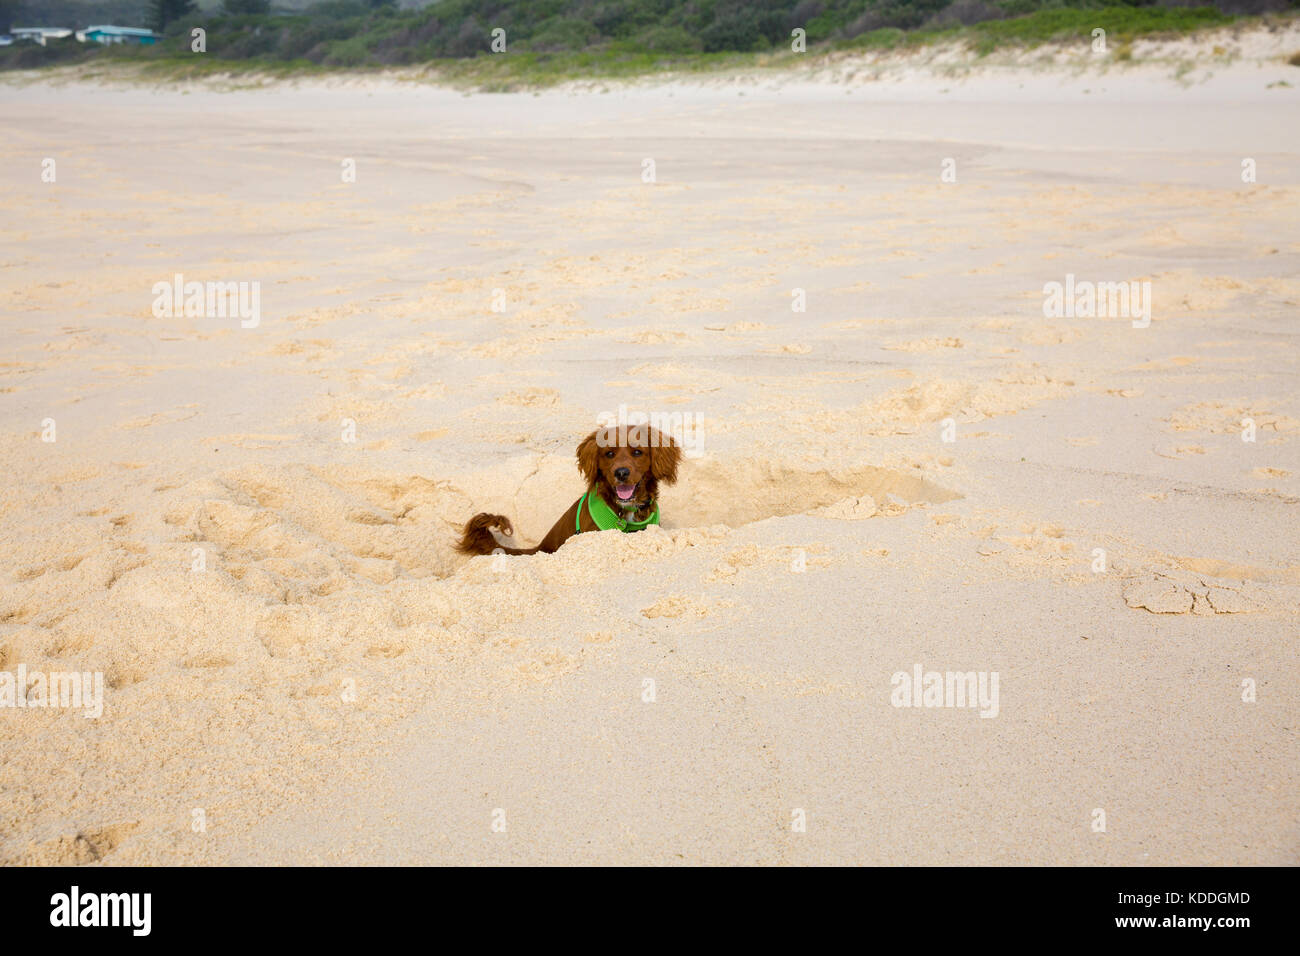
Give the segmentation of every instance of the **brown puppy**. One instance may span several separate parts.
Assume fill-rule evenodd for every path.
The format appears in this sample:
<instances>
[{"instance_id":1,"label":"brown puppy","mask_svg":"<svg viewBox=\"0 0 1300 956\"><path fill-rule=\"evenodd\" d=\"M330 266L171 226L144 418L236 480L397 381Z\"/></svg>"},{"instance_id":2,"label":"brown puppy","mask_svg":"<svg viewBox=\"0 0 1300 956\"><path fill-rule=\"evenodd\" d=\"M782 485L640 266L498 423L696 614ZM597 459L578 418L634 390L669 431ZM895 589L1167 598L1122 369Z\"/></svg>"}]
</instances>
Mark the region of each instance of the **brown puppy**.
<instances>
[{"instance_id":1,"label":"brown puppy","mask_svg":"<svg viewBox=\"0 0 1300 956\"><path fill-rule=\"evenodd\" d=\"M492 532L493 527L508 535L514 534L509 518L487 513L476 514L466 525L456 550L465 554L490 554L498 551L513 555L552 553L576 533L614 528L630 532L658 522L658 491L660 482L668 486L676 481L682 451L673 438L647 426L613 426L597 430L585 438L576 449L578 465L587 483L587 492L571 506L536 547L525 549L510 548L499 544Z\"/></svg>"}]
</instances>

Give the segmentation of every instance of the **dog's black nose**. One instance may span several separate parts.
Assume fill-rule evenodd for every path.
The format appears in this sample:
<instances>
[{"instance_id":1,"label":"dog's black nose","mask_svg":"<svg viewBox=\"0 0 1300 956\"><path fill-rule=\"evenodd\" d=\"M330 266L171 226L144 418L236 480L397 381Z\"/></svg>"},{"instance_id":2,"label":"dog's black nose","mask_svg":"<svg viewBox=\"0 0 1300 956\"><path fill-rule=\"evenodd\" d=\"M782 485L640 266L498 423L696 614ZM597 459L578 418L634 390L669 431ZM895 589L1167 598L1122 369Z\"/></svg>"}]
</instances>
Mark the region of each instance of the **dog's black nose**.
<instances>
[{"instance_id":1,"label":"dog's black nose","mask_svg":"<svg viewBox=\"0 0 1300 956\"><path fill-rule=\"evenodd\" d=\"M626 467L615 469L615 477L620 481L626 481L630 474L630 469Z\"/></svg>"}]
</instances>

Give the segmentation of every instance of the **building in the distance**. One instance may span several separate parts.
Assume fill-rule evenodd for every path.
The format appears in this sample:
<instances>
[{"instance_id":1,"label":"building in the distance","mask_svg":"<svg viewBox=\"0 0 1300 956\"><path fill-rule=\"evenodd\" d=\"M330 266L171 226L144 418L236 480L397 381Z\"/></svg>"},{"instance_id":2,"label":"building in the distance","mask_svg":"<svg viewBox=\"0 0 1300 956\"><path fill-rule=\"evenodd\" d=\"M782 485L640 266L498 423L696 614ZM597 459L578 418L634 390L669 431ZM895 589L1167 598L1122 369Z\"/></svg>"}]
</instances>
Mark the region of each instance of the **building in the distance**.
<instances>
[{"instance_id":1,"label":"building in the distance","mask_svg":"<svg viewBox=\"0 0 1300 956\"><path fill-rule=\"evenodd\" d=\"M15 27L10 30L10 34L15 41L23 41L36 42L43 46L51 39L61 39L71 36L73 32L71 29L43 27Z\"/></svg>"},{"instance_id":2,"label":"building in the distance","mask_svg":"<svg viewBox=\"0 0 1300 956\"><path fill-rule=\"evenodd\" d=\"M113 26L108 25L89 26L83 30L77 31L76 36L79 41L86 42L96 42L105 44L124 43L137 43L145 45L150 45L157 42L159 35L149 29Z\"/></svg>"}]
</instances>

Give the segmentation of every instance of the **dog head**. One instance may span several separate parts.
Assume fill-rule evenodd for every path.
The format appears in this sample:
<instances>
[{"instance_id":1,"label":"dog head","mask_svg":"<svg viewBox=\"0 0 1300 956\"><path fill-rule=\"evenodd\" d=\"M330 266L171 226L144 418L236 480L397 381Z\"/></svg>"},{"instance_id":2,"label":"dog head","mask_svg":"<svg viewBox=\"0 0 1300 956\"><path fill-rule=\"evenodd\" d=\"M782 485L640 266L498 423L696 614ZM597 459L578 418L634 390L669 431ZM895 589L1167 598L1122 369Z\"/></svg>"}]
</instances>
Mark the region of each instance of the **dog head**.
<instances>
[{"instance_id":1,"label":"dog head","mask_svg":"<svg viewBox=\"0 0 1300 956\"><path fill-rule=\"evenodd\" d=\"M588 435L577 447L578 464L590 489L597 489L616 512L648 510L657 496L659 483L674 484L682 450L672 436L643 425L601 428Z\"/></svg>"}]
</instances>

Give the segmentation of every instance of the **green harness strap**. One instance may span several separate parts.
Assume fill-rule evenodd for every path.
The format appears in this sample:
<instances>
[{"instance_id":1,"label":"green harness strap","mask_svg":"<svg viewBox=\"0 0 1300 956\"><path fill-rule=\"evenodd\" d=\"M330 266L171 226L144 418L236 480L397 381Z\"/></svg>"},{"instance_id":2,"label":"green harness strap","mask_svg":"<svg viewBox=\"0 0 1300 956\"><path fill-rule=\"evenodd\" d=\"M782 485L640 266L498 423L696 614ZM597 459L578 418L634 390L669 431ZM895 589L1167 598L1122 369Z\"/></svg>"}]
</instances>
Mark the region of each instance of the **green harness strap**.
<instances>
[{"instance_id":1,"label":"green harness strap","mask_svg":"<svg viewBox=\"0 0 1300 956\"><path fill-rule=\"evenodd\" d=\"M599 530L617 529L625 533L629 533L641 530L648 525L659 525L659 508L657 502L651 515L643 521L637 522L629 520L616 514L600 495L596 495L589 491L580 500L575 519L575 533L581 533L581 514L584 501L589 514Z\"/></svg>"}]
</instances>

